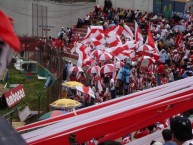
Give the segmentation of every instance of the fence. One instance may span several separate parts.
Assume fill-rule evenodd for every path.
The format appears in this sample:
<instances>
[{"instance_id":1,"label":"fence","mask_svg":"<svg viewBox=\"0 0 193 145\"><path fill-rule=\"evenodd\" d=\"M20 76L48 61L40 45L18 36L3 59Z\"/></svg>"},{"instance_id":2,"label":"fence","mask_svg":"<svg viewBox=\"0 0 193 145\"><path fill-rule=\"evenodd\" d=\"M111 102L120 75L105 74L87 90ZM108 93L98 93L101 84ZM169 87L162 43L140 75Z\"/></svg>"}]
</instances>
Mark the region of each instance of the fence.
<instances>
[{"instance_id":1,"label":"fence","mask_svg":"<svg viewBox=\"0 0 193 145\"><path fill-rule=\"evenodd\" d=\"M61 91L62 77L63 73L62 73L65 60L63 60L63 57L64 53L59 49L55 49L47 43L41 44L43 45L38 45L39 43L38 44L39 39L34 37L35 38L28 38L27 36L23 38L21 42L25 45L25 51L23 57L24 60L30 60L37 61L37 75L44 77L51 77L51 85L47 85L49 86L44 90L43 91L39 90L39 92L35 92L38 90L33 90L34 99L29 101L28 103L23 106L15 107L8 113L3 116L12 122L13 117L18 119L18 111L23 109L24 108L29 104L33 104L33 108L30 108L30 109L39 111L38 112L38 116L34 118L36 119L31 119L29 120L31 121L26 123L30 123L34 121L37 121L37 117L41 116L40 115L40 110L42 114L48 112L50 109L50 104L54 101L60 98L61 98ZM9 69L14 69L12 64L10 64L11 68ZM37 47L37 49L33 48Z\"/></svg>"}]
</instances>

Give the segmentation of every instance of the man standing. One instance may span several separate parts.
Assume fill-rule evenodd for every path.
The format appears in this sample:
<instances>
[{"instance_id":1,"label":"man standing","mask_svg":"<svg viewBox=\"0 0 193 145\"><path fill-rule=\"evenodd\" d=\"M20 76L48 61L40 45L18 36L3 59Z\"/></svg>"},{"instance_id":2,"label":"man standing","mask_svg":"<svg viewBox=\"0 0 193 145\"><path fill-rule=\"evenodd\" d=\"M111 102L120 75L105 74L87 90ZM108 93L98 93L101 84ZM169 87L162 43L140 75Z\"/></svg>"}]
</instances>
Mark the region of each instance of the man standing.
<instances>
[{"instance_id":1,"label":"man standing","mask_svg":"<svg viewBox=\"0 0 193 145\"><path fill-rule=\"evenodd\" d=\"M111 99L115 99L116 97L115 84L113 77L114 76L111 76L110 85Z\"/></svg>"},{"instance_id":2,"label":"man standing","mask_svg":"<svg viewBox=\"0 0 193 145\"><path fill-rule=\"evenodd\" d=\"M165 142L163 145L178 145L176 143L172 141L172 134L170 129L165 129L162 131L162 135Z\"/></svg>"},{"instance_id":3,"label":"man standing","mask_svg":"<svg viewBox=\"0 0 193 145\"><path fill-rule=\"evenodd\" d=\"M71 72L69 71L72 66L73 68L73 65L71 61L69 60L67 65L67 69L68 73L67 80L69 80Z\"/></svg>"},{"instance_id":4,"label":"man standing","mask_svg":"<svg viewBox=\"0 0 193 145\"><path fill-rule=\"evenodd\" d=\"M65 62L63 70L63 81L66 81L67 79L68 74L68 70L67 63Z\"/></svg>"},{"instance_id":5,"label":"man standing","mask_svg":"<svg viewBox=\"0 0 193 145\"><path fill-rule=\"evenodd\" d=\"M187 117L181 116L177 116L173 118L170 125L171 130L173 139L177 144L178 145L193 145L193 141L192 136L193 138L192 129L191 122Z\"/></svg>"}]
</instances>

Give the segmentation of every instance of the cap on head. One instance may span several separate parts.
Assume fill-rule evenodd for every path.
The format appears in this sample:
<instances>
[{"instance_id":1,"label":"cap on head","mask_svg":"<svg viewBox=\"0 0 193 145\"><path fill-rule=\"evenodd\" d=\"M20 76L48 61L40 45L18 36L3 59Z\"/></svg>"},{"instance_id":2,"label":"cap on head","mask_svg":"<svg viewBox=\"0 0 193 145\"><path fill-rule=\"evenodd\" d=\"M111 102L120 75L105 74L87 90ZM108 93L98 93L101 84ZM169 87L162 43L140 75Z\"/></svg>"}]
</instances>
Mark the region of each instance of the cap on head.
<instances>
[{"instance_id":1,"label":"cap on head","mask_svg":"<svg viewBox=\"0 0 193 145\"><path fill-rule=\"evenodd\" d=\"M181 116L177 116L173 118L170 125L171 131L173 133L177 140L182 141L184 141L192 139L192 129L191 122L187 117Z\"/></svg>"}]
</instances>

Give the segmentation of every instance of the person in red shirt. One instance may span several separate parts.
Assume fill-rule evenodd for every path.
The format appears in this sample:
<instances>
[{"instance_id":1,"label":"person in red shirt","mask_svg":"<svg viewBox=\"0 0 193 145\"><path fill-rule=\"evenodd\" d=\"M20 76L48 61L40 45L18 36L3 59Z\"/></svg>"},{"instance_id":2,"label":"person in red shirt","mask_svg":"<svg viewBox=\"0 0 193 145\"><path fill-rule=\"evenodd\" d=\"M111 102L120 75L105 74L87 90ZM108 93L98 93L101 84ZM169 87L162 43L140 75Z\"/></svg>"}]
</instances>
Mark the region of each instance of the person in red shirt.
<instances>
[{"instance_id":1,"label":"person in red shirt","mask_svg":"<svg viewBox=\"0 0 193 145\"><path fill-rule=\"evenodd\" d=\"M161 83L162 85L168 83L168 81L165 74L162 74L161 79Z\"/></svg>"},{"instance_id":2,"label":"person in red shirt","mask_svg":"<svg viewBox=\"0 0 193 145\"><path fill-rule=\"evenodd\" d=\"M160 85L161 85L161 75L163 75L165 71L165 68L163 64L164 63L158 62L158 69L157 80L157 84Z\"/></svg>"},{"instance_id":3,"label":"person in red shirt","mask_svg":"<svg viewBox=\"0 0 193 145\"><path fill-rule=\"evenodd\" d=\"M158 74L160 74L160 75L164 74L165 70L165 65L164 67L163 63L159 63L158 66Z\"/></svg>"}]
</instances>

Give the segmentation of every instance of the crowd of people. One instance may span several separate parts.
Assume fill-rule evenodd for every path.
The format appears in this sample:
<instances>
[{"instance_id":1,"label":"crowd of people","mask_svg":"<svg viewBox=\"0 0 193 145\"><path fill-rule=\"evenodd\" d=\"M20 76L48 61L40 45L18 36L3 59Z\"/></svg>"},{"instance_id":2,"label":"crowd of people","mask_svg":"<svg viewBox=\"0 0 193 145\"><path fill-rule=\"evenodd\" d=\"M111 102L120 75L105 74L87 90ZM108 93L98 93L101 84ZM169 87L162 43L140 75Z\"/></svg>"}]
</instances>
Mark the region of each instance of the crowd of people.
<instances>
[{"instance_id":1,"label":"crowd of people","mask_svg":"<svg viewBox=\"0 0 193 145\"><path fill-rule=\"evenodd\" d=\"M101 75L102 80L102 84L104 92L100 92L101 96L109 87L112 81L118 95L126 95L126 94L153 87L171 82L191 76L193 73L192 69L193 57L193 39L193 35L191 32L192 26L191 16L187 10L185 17L181 18L176 14L169 19L165 18L161 15L154 15L151 13L143 13L139 10L135 11L117 8L117 10L113 9L112 6L105 6L103 10L97 4L94 11L89 14L89 18L85 24L85 19L83 24L92 25L102 25L105 31L115 25L119 25L122 26L129 23L133 24L134 20L136 20L142 32L144 39L144 44L147 36L147 30L150 26L150 30L159 51L159 58L153 58L156 59L152 65L145 68L142 66L138 60L140 56L140 52L135 52L135 57L130 59L132 60L129 65L130 71L130 78L129 82L128 91L123 91L118 80L114 79L114 82L111 80L113 73L107 73ZM94 88L94 90L98 90L96 73L89 76L90 81L86 84ZM69 79L78 81L83 82L88 78L83 74L79 75L75 74ZM105 61L99 61L94 65L101 66L108 64L113 64L114 60L112 59ZM120 38L123 44L129 39L123 35L121 35ZM126 64L126 60L122 60L124 68ZM116 76L120 69L119 67L116 71Z\"/></svg>"},{"instance_id":2,"label":"crowd of people","mask_svg":"<svg viewBox=\"0 0 193 145\"><path fill-rule=\"evenodd\" d=\"M159 56L153 64L146 68L141 67L141 65L138 60L140 54L135 53L135 58L130 59L133 60L127 65L127 59L122 60L123 64L124 62L123 68L128 66L130 69L130 79L128 89L128 91L121 91L125 89L120 88L120 84L117 77L113 77L113 73L101 74L103 90L100 94L98 91L98 86L93 82L97 82L97 74L89 75L90 81L85 85L91 86L93 90L96 94L96 98L95 103L100 103L107 100L116 98L114 96L120 95L124 95L149 88L172 82L177 80L182 79L189 77L193 75L193 48L192 17L189 11L186 12L182 18L175 13L171 18L166 18L162 15L154 15L151 13L143 13L139 10L135 11L130 10L126 10L118 8L116 10L112 8L112 2L108 7L106 2L103 11L97 4L94 11L89 13L83 21L79 19L77 26L80 27L83 25L102 25L104 30L107 30L114 26L118 25L123 26L126 24L131 23L135 20L139 25L145 41L147 36L149 26L151 33L159 51ZM157 130L162 129L167 127L169 123L167 121L163 121L135 132L132 138L136 139L151 133ZM176 143L172 141L171 136L172 132L175 132L171 126L171 130L167 129L163 130L162 134L165 141L164 145L172 144L173 145L177 144L181 144L187 140L191 139L192 137L187 138L179 137L179 132L173 134L178 134L175 139ZM73 81L74 80L81 82L85 84L87 77L81 72L81 79L80 79L74 75ZM100 66L111 63L113 65L113 59L108 61L100 61L94 65ZM123 44L128 38L121 35L120 37ZM152 141L151 145L163 144L156 141ZM188 121L185 117L176 117L178 121L182 119ZM184 115L189 116L191 114L191 110L187 115L187 111ZM111 90L116 90L116 95L113 94ZM121 68L116 69L117 75ZM81 21L81 25L78 24ZM129 140L128 137L129 136L125 137ZM189 129L191 127L189 124Z\"/></svg>"},{"instance_id":3,"label":"crowd of people","mask_svg":"<svg viewBox=\"0 0 193 145\"><path fill-rule=\"evenodd\" d=\"M154 57L151 53L150 57L154 58L153 63L144 68L139 60L141 53L135 51L135 56L128 59L128 58L121 60L121 66L117 68L115 72L105 73L98 76L97 73L69 72L69 70L73 65L70 60L64 64L63 75L63 80L77 81L82 83L87 86L90 86L95 94L95 99L90 99L84 96L84 100L80 100L80 96L76 96L73 98L86 105L84 107L104 102L105 101L116 98L118 96L125 95L164 84L189 77L193 75L193 35L192 30L193 26L192 21L192 17L189 11L187 11L182 18L176 14L174 14L169 18L165 18L162 14L143 13L139 10L134 11L121 9L122 8L113 9L111 0L105 0L104 8L102 9L100 6L96 5L94 11L89 13L84 19L78 18L77 27L80 28L84 25L101 26L106 30L110 29L114 26L119 26L130 25L133 32L135 31L134 26L134 21L138 22L143 38L143 45L148 35L148 30L149 28L159 53L158 57ZM76 35L78 37L72 42L81 42L85 38L80 38L78 34L74 34L72 29L66 32L63 27L56 40L54 46L63 48L63 43L67 44L71 43L72 37ZM136 139L152 133L156 130L162 129L168 126L168 121L163 121L147 127L135 132L132 138ZM129 81L126 89L123 83L122 84L119 78L119 74L122 68L129 69ZM163 137L166 142L171 141L172 130L167 129L162 131ZM106 64L114 64L114 56L112 59L105 61L98 61L91 65L94 66L98 66L100 67ZM126 43L131 38L121 34L120 36L120 40L122 44ZM98 80L101 82L102 91L99 91ZM152 141L151 145L158 145L159 143L155 141ZM128 139L126 142L130 141L131 137L130 135L124 138ZM106 43L105 45L108 49L111 44ZM186 116L190 115L192 111L186 112ZM187 141L183 138L182 140L177 137L175 138L181 141ZM84 66L85 71L88 66ZM169 144L175 144L174 142ZM165 143L166 145L170 143Z\"/></svg>"},{"instance_id":4,"label":"crowd of people","mask_svg":"<svg viewBox=\"0 0 193 145\"><path fill-rule=\"evenodd\" d=\"M99 76L97 73L87 74L90 79L86 82L87 76L82 72L76 74L74 78L72 76L73 73L69 71L74 65L69 61L64 65L63 76L63 80L75 80L87 85L91 86L96 95L96 99L91 105L102 102L107 100L116 98L117 91L124 90L122 93L126 95L133 92L168 83L181 79L189 77L193 75L193 39L192 28L193 28L191 16L188 11L182 18L174 14L174 16L169 20L160 15L160 16L147 13L143 14L138 10L137 11L133 11L129 14L130 11L121 9L113 10L111 0L105 0L105 6L103 10L98 6L95 7L95 11L87 16L86 23L88 25L98 24L98 20L102 24L104 29L107 30L111 28L111 24L116 25L124 26L124 23L131 22L135 20L140 24L140 28L145 30L141 33L145 36L148 32L147 29L151 27L150 29L154 39L158 45L159 57L150 65L144 68L142 64L138 61L139 55L136 51L135 57L125 59L121 61L124 64L117 69L120 69L110 73L104 73ZM134 133L132 138L136 139L152 133L156 130L163 129L162 134L164 141L164 143L153 140L150 145L193 145L192 122L187 118L192 114L192 110L183 113L184 116L180 115L175 116L170 119L170 122L166 121L160 122L144 128ZM1 40L1 48L4 53L6 49L6 56L2 58L3 62L7 62L11 48L8 46L4 46L8 44L16 50L19 51L19 40L15 35L9 19L4 13L0 11L1 18L5 25L0 25L3 30L7 30L5 35L2 30L0 34ZM129 76L127 88L123 89L119 82L119 72L123 70L122 68L129 69L128 77ZM62 44L64 40L68 43L71 43L67 39L63 39L66 34L65 33L62 27L62 29L53 45L56 47L63 45L56 45L60 39ZM111 60L98 62L94 63L94 66L103 66L104 64L115 63L112 59ZM122 144L114 141L106 141L98 144L99 145L119 145ZM120 40L123 44L128 39L132 39L125 36L120 36ZM53 40L44 38L40 43L48 43L52 44ZM102 90L100 93L96 80L101 80ZM71 40L72 34L69 29L68 36ZM71 144L77 144L73 137ZM168 125L170 123L170 129L165 129ZM101 95L106 95L108 94L108 97L101 97ZM124 144L131 140L127 138L127 141L123 142ZM110 47L110 45L105 43L106 47ZM12 37L14 41L9 41ZM43 49L40 44L39 49ZM127 137L132 137L130 133ZM175 27L176 25L180 25L180 27ZM151 57L155 57L152 54ZM88 101L92 101L89 98ZM3 137L7 139L7 136ZM22 139L17 136L17 138ZM108 93L110 89L110 93Z\"/></svg>"}]
</instances>

